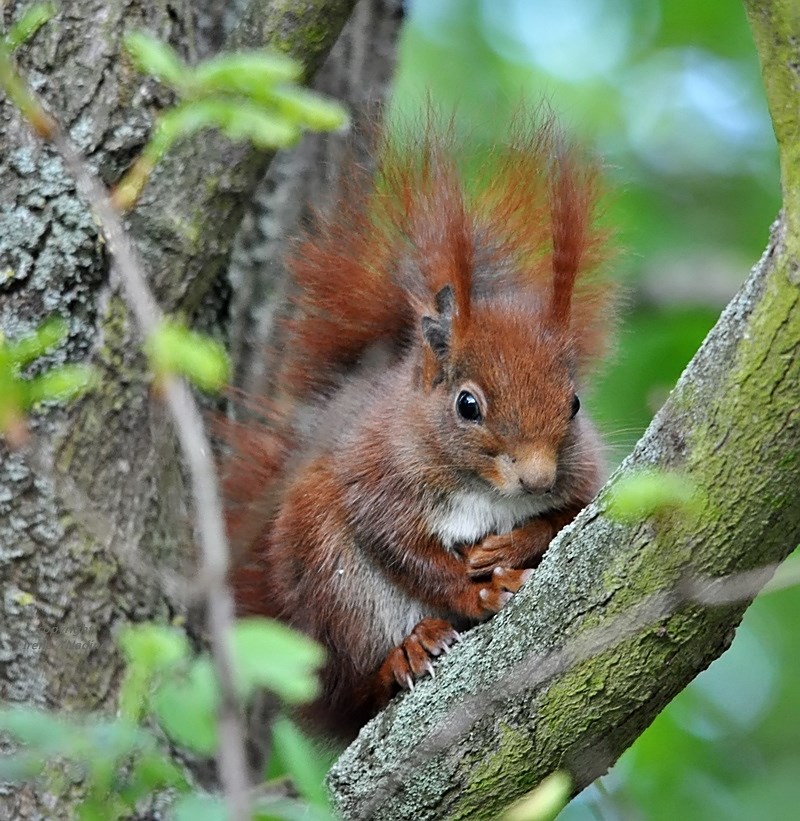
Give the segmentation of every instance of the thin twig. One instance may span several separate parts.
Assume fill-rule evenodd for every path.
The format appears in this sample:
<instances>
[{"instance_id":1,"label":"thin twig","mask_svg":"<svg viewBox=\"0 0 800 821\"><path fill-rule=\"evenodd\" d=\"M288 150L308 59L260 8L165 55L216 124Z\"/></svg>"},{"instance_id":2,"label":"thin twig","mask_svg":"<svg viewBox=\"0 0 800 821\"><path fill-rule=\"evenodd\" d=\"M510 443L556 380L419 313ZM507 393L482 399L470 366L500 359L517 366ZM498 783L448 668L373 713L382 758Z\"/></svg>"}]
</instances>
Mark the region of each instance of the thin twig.
<instances>
[{"instance_id":1,"label":"thin twig","mask_svg":"<svg viewBox=\"0 0 800 821\"><path fill-rule=\"evenodd\" d=\"M217 763L220 779L232 819L243 821L249 817L249 790L244 728L233 679L231 639L234 619L233 596L227 584L229 554L216 472L200 412L189 388L183 380L167 375L161 385L165 402L172 418L188 470L195 511L195 526L201 549L202 572L205 582L210 648L220 695ZM164 316L147 284L142 263L103 184L54 119L46 110L40 98L27 87L13 68L8 54L0 48L0 84L23 113L35 132L53 146L75 180L78 191L89 202L111 255L112 273L121 285L128 304L143 335L147 337L160 327Z\"/></svg>"}]
</instances>

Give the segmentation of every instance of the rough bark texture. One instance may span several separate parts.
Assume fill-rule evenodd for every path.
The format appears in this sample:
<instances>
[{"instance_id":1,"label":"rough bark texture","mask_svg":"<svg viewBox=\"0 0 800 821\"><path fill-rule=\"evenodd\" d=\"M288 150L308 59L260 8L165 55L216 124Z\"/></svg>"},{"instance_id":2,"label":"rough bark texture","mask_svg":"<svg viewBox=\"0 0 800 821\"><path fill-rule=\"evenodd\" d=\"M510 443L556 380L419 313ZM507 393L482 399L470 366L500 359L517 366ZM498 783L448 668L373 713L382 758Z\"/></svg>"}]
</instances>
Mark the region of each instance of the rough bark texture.
<instances>
[{"instance_id":1,"label":"rough bark texture","mask_svg":"<svg viewBox=\"0 0 800 821\"><path fill-rule=\"evenodd\" d=\"M607 489L553 544L534 578L499 616L473 632L437 666L435 681L426 681L371 722L329 773L329 783L338 813L346 819L488 819L555 769L569 770L577 792L603 772L687 683L728 647L748 601L718 607L682 606L667 618L631 624L630 617L661 591L677 590L687 574L720 575L779 562L800 542L800 213L797 200L800 138L800 17L794 0L753 1L746 4L754 25L782 155L785 209L774 228L766 253L701 348L635 450L610 482L644 467L681 471L696 484L704 498L699 519L676 517L626 526L607 518ZM607 630L625 638L586 658L581 651ZM559 665L543 674L535 661L564 648ZM581 658L575 663L563 663L572 651Z\"/></svg>"},{"instance_id":2,"label":"rough bark texture","mask_svg":"<svg viewBox=\"0 0 800 821\"><path fill-rule=\"evenodd\" d=\"M682 577L685 572L722 573L779 560L800 538L800 419L797 407L800 327L800 170L797 109L800 29L794 0L748 3L764 64L776 130L782 142L785 213L774 231L770 249L727 311L622 472L644 465L683 469L706 493L700 524L676 520L625 527L606 519L604 495L554 546L535 579L496 620L474 631L414 695L399 700L366 729L333 770L330 781L338 808L345 818L485 818L557 767L571 769L578 789L607 767L678 690L728 645L745 603L714 609L689 606L655 626L640 628L616 645L529 688L519 674L521 660L572 644ZM46 409L36 420L38 437L58 468L55 482L23 455L0 452L0 556L4 578L0 643L0 694L4 699L78 709L111 708L121 670L112 636L128 620L168 619L175 610L159 577L141 568L180 566L188 543L182 482L170 429L149 395L137 339L115 290L93 220L54 156L34 140L4 99L0 111L0 329L14 338L55 311L69 320L71 336L50 361L93 361L104 378L96 391L70 410ZM20 54L21 66L108 181L113 181L137 153L163 100L120 56L120 37L128 29L145 26L191 58L195 8L186 0L155 4L126 0L71 0ZM200 307L228 257L243 205L263 177L269 157L206 135L173 153L152 181L130 223L164 308L192 313ZM352 5L352 0L251 0L233 42L244 45L270 43L301 58L310 76L323 59ZM66 783L58 796L33 788L0 795L3 818L66 817L78 785ZM4 23L18 16L25 2L3 4ZM442 726L451 733L445 749L436 750ZM222 306L205 306L213 322Z\"/></svg>"},{"instance_id":3,"label":"rough bark texture","mask_svg":"<svg viewBox=\"0 0 800 821\"><path fill-rule=\"evenodd\" d=\"M159 544L168 556L175 532L174 460L157 463L153 446L160 443L158 415L149 402L145 385L125 384L137 377L126 369L113 373L120 356L114 347L125 326L125 317L109 290L107 265L89 209L77 197L59 159L37 141L4 98L0 134L0 188L3 206L0 216L0 327L11 339L21 335L55 312L69 321L70 336L53 360L93 360L106 379L99 391L116 406L101 417L91 412L92 396L68 413L53 410L37 418L38 432L65 466L93 465L90 470L75 469L72 480L109 520L107 539L134 549L141 544ZM98 706L106 703L119 670L109 663L108 634L116 620L168 613L156 584L130 577L109 544L103 544L57 494L48 478L34 471L24 456L1 451L0 469L0 543L3 547L5 610L2 638L4 663L0 681L3 698L50 704ZM189 5L157 6L147 3L84 0L44 27L20 54L21 69L41 91L73 137L108 181L115 179L146 140L155 103L153 88L119 55L121 35L133 27L146 27L185 52ZM6 6L6 24L27 3ZM35 596L32 604L15 604L21 591ZM161 491L173 502L162 507L153 503Z\"/></svg>"},{"instance_id":4,"label":"rough bark texture","mask_svg":"<svg viewBox=\"0 0 800 821\"><path fill-rule=\"evenodd\" d=\"M157 403L152 402L138 339L109 274L108 263L89 209L77 197L59 159L32 136L18 114L3 96L0 111L0 330L14 339L55 313L69 322L69 338L48 361L91 361L102 375L99 386L76 406L43 409L34 420L39 455L9 454L0 441L0 559L4 579L0 639L0 699L71 709L103 709L113 706L121 670L113 635L123 622L170 619L177 607L168 597L161 573L186 563L190 543L183 485L172 432ZM108 183L115 181L144 144L155 113L166 101L120 51L125 32L146 27L191 60L195 44L195 6L183 0L156 4L127 0L72 0L19 53L19 66ZM233 146L210 134L179 146L158 171L129 222L163 307L193 314L227 261L243 208L271 158L246 146ZM301 59L309 78L324 60L355 0L252 0L233 35L234 46L272 45ZM0 794L0 815L7 818L66 817L79 785L66 784L58 797L33 787ZM30 4L11 1L0 10L4 27ZM221 303L208 310L210 321L221 319Z\"/></svg>"},{"instance_id":5,"label":"rough bark texture","mask_svg":"<svg viewBox=\"0 0 800 821\"><path fill-rule=\"evenodd\" d=\"M290 288L283 260L287 240L296 235L309 218L311 207L324 210L336 195L344 158L357 150L359 161L367 161L364 146L354 145L354 133L345 133L307 135L298 147L277 154L256 194L242 225L233 254L230 274L233 290L231 305L231 351L236 371L235 385L254 395L269 394L275 372L280 365L273 354L277 351L275 317L288 309L286 298ZM401 0L359 0L346 27L314 83L315 88L344 102L358 126L360 118L380 110L386 98L395 62L396 44L403 12Z\"/></svg>"}]
</instances>

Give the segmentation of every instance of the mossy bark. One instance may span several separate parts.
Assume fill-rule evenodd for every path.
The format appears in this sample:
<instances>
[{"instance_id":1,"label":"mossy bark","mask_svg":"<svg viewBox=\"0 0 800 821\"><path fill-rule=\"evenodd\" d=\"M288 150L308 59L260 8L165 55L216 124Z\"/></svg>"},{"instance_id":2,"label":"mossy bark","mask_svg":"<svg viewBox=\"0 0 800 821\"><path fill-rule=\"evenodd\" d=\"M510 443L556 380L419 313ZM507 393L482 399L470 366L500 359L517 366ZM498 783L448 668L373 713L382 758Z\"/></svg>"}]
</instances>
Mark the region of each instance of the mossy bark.
<instances>
[{"instance_id":1,"label":"mossy bark","mask_svg":"<svg viewBox=\"0 0 800 821\"><path fill-rule=\"evenodd\" d=\"M556 769L570 771L576 792L604 772L682 688L728 647L749 600L745 598L722 606L681 605L654 610L655 617L639 618L653 602L667 603L686 577L728 574L780 562L800 541L800 198L800 86L800 22L795 1L747 2L756 33L783 162L784 210L773 228L768 249L704 343L634 451L609 484L642 468L680 471L698 487L702 501L697 517L672 516L625 526L607 516L608 488L553 544L534 577L499 616L474 631L436 667L436 679L423 682L370 723L332 769L328 782L337 810L345 819L489 819Z\"/></svg>"},{"instance_id":2,"label":"mossy bark","mask_svg":"<svg viewBox=\"0 0 800 821\"><path fill-rule=\"evenodd\" d=\"M781 166L784 206L789 226L788 241L794 244L795 257L800 245L800 189L800 118L797 113L800 96L800 43L800 4L795 0L743 0L759 54L764 81L776 136L781 146Z\"/></svg>"},{"instance_id":3,"label":"mossy bark","mask_svg":"<svg viewBox=\"0 0 800 821\"><path fill-rule=\"evenodd\" d=\"M191 540L179 459L168 420L153 397L140 352L141 342L110 276L107 255L87 204L80 200L58 157L36 139L4 96L0 96L0 328L10 339L20 336L54 313L68 320L69 337L48 362L89 362L99 370L100 383L87 397L67 408L45 407L33 417L35 451L10 453L0 440L0 560L4 582L0 633L0 699L74 710L113 709L121 672L114 635L126 621L171 620L181 608L168 594L163 576L190 560ZM123 34L142 27L170 43L190 61L194 51L196 4L183 0L147 4L138 0L72 0L17 53L19 67L107 183L115 182L145 144L155 114L168 100L153 82L141 76L122 52ZM128 223L164 309L192 314L204 303L207 323L221 323L226 305L203 301L226 264L244 205L268 166L270 155L205 134L176 148L154 177ZM310 78L336 39L355 0L249 1L247 22L236 28L235 46L277 45L301 60ZM0 795L0 815L10 818L67 817L80 785L69 784L56 796L40 785ZM13 1L2 4L0 22L4 29L31 4Z\"/></svg>"}]
</instances>

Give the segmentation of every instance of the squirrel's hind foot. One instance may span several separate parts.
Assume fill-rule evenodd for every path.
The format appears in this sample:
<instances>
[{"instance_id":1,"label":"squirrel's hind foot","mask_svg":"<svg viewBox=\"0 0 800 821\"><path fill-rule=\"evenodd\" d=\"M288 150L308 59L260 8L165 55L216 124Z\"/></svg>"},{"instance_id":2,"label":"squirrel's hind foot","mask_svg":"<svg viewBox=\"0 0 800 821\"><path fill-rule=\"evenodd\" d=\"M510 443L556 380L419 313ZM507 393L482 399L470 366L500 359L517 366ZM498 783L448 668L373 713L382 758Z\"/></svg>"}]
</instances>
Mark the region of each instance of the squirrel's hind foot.
<instances>
[{"instance_id":1,"label":"squirrel's hind foot","mask_svg":"<svg viewBox=\"0 0 800 821\"><path fill-rule=\"evenodd\" d=\"M427 675L434 675L432 659L448 651L453 644L460 640L460 636L450 623L441 619L427 618L419 622L409 636L389 653L379 671L378 676L389 697L397 687L412 690L416 681Z\"/></svg>"}]
</instances>

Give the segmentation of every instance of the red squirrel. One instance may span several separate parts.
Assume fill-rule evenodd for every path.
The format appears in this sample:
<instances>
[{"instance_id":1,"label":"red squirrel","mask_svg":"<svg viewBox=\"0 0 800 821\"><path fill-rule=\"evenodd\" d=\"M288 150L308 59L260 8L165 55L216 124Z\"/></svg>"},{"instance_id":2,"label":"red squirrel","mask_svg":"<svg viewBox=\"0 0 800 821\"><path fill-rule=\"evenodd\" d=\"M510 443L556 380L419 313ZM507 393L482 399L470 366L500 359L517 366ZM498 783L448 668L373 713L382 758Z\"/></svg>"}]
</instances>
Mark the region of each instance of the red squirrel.
<instances>
[{"instance_id":1,"label":"red squirrel","mask_svg":"<svg viewBox=\"0 0 800 821\"><path fill-rule=\"evenodd\" d=\"M326 734L348 739L397 692L432 672L432 660L450 647L462 631L499 611L533 571L554 535L589 502L601 485L599 438L579 401L580 377L604 349L610 325L610 285L597 274L604 256L604 234L593 217L597 174L548 122L497 146L468 183L461 174L456 139L429 126L418 140L383 141L373 178L354 167L341 200L296 243L288 264L298 289L295 314L287 327L281 418L268 433L245 436L250 454L228 471L229 524L234 542L245 540L246 555L232 576L240 613L277 617L320 642L327 651L320 698L305 713L310 724Z\"/></svg>"}]
</instances>

